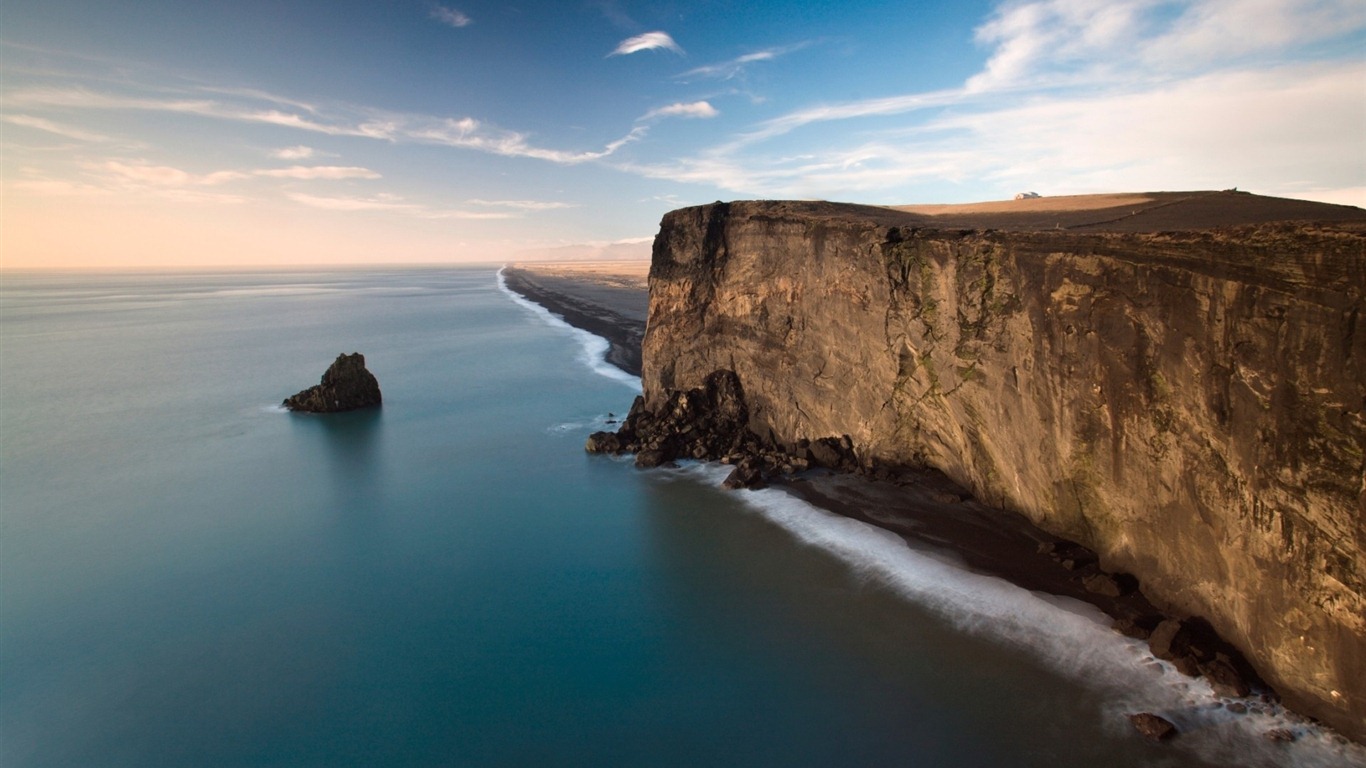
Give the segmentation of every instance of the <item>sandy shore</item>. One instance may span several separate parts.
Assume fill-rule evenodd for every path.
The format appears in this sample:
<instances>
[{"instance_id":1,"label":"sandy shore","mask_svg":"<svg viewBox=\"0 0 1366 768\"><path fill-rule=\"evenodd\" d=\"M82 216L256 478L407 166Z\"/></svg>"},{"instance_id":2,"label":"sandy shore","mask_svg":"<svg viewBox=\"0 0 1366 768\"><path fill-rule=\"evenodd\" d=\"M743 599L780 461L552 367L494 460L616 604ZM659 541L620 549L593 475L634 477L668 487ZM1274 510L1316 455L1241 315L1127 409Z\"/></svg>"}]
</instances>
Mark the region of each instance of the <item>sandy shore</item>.
<instances>
[{"instance_id":1,"label":"sandy shore","mask_svg":"<svg viewBox=\"0 0 1366 768\"><path fill-rule=\"evenodd\" d=\"M872 524L897 534L915 548L946 554L977 572L998 576L1027 589L1078 599L1099 608L1116 619L1152 623L1160 613L1140 592L1125 589L1126 595L1106 595L1093 590L1105 582L1093 555L1060 541L1018 514L994 509L974 500L967 491L937 472L904 473L893 483L860 476L811 471L781 482L792 494L822 509ZM590 264L520 264L504 269L509 287L565 318L570 323L608 338L615 353L619 349L633 367L608 359L629 371L639 373L639 346L649 297L645 280L648 265L640 262ZM634 358L623 348L634 343Z\"/></svg>"},{"instance_id":2,"label":"sandy shore","mask_svg":"<svg viewBox=\"0 0 1366 768\"><path fill-rule=\"evenodd\" d=\"M636 376L641 374L641 349L648 310L647 277L650 263L642 261L584 263L529 263L509 265L503 269L504 280L510 289L565 319L569 323L606 339L609 343L608 362Z\"/></svg>"}]
</instances>

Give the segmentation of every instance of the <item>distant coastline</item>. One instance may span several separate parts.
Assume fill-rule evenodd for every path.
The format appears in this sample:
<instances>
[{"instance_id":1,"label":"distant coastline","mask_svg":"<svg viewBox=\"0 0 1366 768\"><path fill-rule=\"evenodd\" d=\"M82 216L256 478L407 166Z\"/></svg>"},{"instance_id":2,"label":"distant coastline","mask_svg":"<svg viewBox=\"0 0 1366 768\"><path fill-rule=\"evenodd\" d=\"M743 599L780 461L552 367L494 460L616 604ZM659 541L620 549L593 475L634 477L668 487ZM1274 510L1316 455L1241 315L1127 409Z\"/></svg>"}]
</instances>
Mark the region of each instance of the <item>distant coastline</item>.
<instances>
[{"instance_id":1,"label":"distant coastline","mask_svg":"<svg viewBox=\"0 0 1366 768\"><path fill-rule=\"evenodd\" d=\"M643 278L648 265L641 262L613 262L569 265L554 264L532 265L517 264L504 267L501 273L509 289L564 319L569 324L604 338L608 343L607 362L634 376L640 376L642 366L641 349L648 306L648 292Z\"/></svg>"}]
</instances>

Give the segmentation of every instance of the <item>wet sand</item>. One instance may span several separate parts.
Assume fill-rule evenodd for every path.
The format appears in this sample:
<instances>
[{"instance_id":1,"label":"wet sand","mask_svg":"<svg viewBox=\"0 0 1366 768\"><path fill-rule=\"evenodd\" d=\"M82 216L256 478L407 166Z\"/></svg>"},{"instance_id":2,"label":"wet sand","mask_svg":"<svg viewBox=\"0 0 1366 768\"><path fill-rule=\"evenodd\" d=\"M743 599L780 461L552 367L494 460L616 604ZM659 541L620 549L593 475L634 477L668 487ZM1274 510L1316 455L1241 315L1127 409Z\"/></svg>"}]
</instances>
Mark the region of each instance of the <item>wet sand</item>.
<instances>
[{"instance_id":1,"label":"wet sand","mask_svg":"<svg viewBox=\"0 0 1366 768\"><path fill-rule=\"evenodd\" d=\"M568 323L606 339L610 343L606 361L637 377L641 372L641 349L648 310L647 278L649 263L644 261L585 263L530 263L509 265L503 269L504 280L510 289L561 317Z\"/></svg>"}]
</instances>

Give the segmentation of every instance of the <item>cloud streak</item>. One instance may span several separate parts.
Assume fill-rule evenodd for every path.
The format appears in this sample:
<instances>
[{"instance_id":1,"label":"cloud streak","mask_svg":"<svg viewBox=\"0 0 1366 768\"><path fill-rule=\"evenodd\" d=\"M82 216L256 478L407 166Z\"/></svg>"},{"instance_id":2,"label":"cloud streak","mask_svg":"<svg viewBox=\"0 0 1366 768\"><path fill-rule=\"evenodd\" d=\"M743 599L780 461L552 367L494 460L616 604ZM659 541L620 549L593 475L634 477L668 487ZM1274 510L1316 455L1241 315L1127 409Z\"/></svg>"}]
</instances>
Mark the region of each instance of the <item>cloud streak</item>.
<instances>
[{"instance_id":1,"label":"cloud streak","mask_svg":"<svg viewBox=\"0 0 1366 768\"><path fill-rule=\"evenodd\" d=\"M571 151L536 146L525 133L503 129L472 118L440 118L423 115L401 114L344 106L325 113L302 115L274 109L259 109L247 104L198 99L158 98L95 91L79 87L38 87L18 90L8 96L13 104L67 109L147 111L274 126L338 137L370 139L391 142L428 143L504 156L536 159L563 165L576 165L609 157L625 146L643 139L649 129L639 125L597 150Z\"/></svg>"},{"instance_id":2,"label":"cloud streak","mask_svg":"<svg viewBox=\"0 0 1366 768\"><path fill-rule=\"evenodd\" d=\"M577 205L569 203L548 201L518 200L493 200L471 199L466 201L469 205L492 207L505 207L519 210L534 211L554 210L576 208Z\"/></svg>"},{"instance_id":3,"label":"cloud streak","mask_svg":"<svg viewBox=\"0 0 1366 768\"><path fill-rule=\"evenodd\" d=\"M55 122L47 119L28 115L5 115L0 119L11 124L38 130L67 138L90 143L101 143L110 141L108 136Z\"/></svg>"},{"instance_id":4,"label":"cloud streak","mask_svg":"<svg viewBox=\"0 0 1366 768\"><path fill-rule=\"evenodd\" d=\"M459 29L468 26L473 23L471 18L461 11L443 6L437 5L431 11L431 18L451 27Z\"/></svg>"},{"instance_id":5,"label":"cloud streak","mask_svg":"<svg viewBox=\"0 0 1366 768\"><path fill-rule=\"evenodd\" d=\"M395 195L380 195L372 197L337 196L322 196L296 192L285 195L288 199L307 207L336 212L395 212L431 220L451 219L462 220L500 220L517 218L519 214L506 212L472 211L452 209L434 209L423 205L407 202Z\"/></svg>"},{"instance_id":6,"label":"cloud streak","mask_svg":"<svg viewBox=\"0 0 1366 768\"><path fill-rule=\"evenodd\" d=\"M285 169L266 169L253 171L251 175L266 177L301 180L381 179L380 173L361 167L321 166L293 166Z\"/></svg>"},{"instance_id":7,"label":"cloud streak","mask_svg":"<svg viewBox=\"0 0 1366 768\"><path fill-rule=\"evenodd\" d=\"M1313 51L1298 50L1366 29L1366 5L1338 0L1185 0L1160 9L1145 0L1035 0L1003 3L977 30L977 40L989 49L984 67L959 87L808 106L759 122L712 148L667 162L619 164L622 170L654 178L716 186L742 194L799 197L867 196L882 191L931 189L950 184L994 187L1006 193L1036 187L1055 193L1142 188L1251 188L1277 195L1312 191L1321 199L1347 200L1359 194L1366 161L1358 135L1366 115L1360 84L1366 81L1366 63L1360 56L1317 61ZM746 62L737 59L683 73L722 78Z\"/></svg>"},{"instance_id":8,"label":"cloud streak","mask_svg":"<svg viewBox=\"0 0 1366 768\"><path fill-rule=\"evenodd\" d=\"M669 34L661 31L653 31L624 39L607 57L626 55L649 50L667 50L680 55L684 55L684 51Z\"/></svg>"},{"instance_id":9,"label":"cloud streak","mask_svg":"<svg viewBox=\"0 0 1366 768\"><path fill-rule=\"evenodd\" d=\"M681 73L674 78L685 82L694 79L706 79L731 80L743 76L749 65L756 63L773 61L782 56L809 46L809 41L792 45L769 48L742 55L724 62L701 66Z\"/></svg>"},{"instance_id":10,"label":"cloud streak","mask_svg":"<svg viewBox=\"0 0 1366 768\"><path fill-rule=\"evenodd\" d=\"M688 103L675 103L667 106L654 109L639 118L637 122L645 122L670 117L675 117L701 119L707 119L717 117L720 113L707 100Z\"/></svg>"},{"instance_id":11,"label":"cloud streak","mask_svg":"<svg viewBox=\"0 0 1366 768\"><path fill-rule=\"evenodd\" d=\"M272 156L279 159L292 161L306 159L312 157L316 154L316 150L307 146L299 145L297 146L278 149L271 153Z\"/></svg>"}]
</instances>

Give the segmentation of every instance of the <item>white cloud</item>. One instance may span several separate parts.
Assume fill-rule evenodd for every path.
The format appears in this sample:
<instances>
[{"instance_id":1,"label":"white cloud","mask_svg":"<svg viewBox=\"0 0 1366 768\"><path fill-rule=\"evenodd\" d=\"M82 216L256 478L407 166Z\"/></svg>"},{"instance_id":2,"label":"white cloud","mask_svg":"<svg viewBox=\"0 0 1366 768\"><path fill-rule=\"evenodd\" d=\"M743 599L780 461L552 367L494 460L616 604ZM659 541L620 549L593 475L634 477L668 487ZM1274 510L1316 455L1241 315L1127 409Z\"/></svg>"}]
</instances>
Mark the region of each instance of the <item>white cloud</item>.
<instances>
[{"instance_id":1,"label":"white cloud","mask_svg":"<svg viewBox=\"0 0 1366 768\"><path fill-rule=\"evenodd\" d=\"M302 193L289 193L285 195L291 200L310 207L336 211L360 211L375 210L398 211L416 211L418 206L402 202L391 196L382 196L366 198L350 197L320 196Z\"/></svg>"},{"instance_id":2,"label":"white cloud","mask_svg":"<svg viewBox=\"0 0 1366 768\"><path fill-rule=\"evenodd\" d=\"M258 109L246 105L226 104L215 100L150 98L97 92L82 87L35 87L13 91L7 98L12 103L78 109L133 110L172 113L288 127L336 136L360 136L374 138L392 138L382 133L383 126L375 123L363 123L358 125L336 124L274 109Z\"/></svg>"},{"instance_id":3,"label":"white cloud","mask_svg":"<svg viewBox=\"0 0 1366 768\"><path fill-rule=\"evenodd\" d=\"M493 200L471 199L465 202L471 205L494 207L503 207L524 210L537 211L575 208L579 206L570 203L526 200Z\"/></svg>"},{"instance_id":4,"label":"white cloud","mask_svg":"<svg viewBox=\"0 0 1366 768\"><path fill-rule=\"evenodd\" d=\"M772 61L783 55L810 46L809 41L792 45L770 48L742 55L731 60L698 67L679 74L676 79L683 80L702 78L726 80L734 79L743 75L748 65L754 63Z\"/></svg>"},{"instance_id":5,"label":"white cloud","mask_svg":"<svg viewBox=\"0 0 1366 768\"><path fill-rule=\"evenodd\" d=\"M666 32L656 31L641 34L624 40L607 56L627 55L645 50L668 50L683 56L684 51Z\"/></svg>"},{"instance_id":6,"label":"white cloud","mask_svg":"<svg viewBox=\"0 0 1366 768\"><path fill-rule=\"evenodd\" d=\"M977 31L979 42L991 47L984 67L960 87L804 107L757 124L694 156L653 163L620 163L618 168L648 177L713 185L742 194L828 198L959 184L1013 193L1020 184L1047 188L1052 194L1121 189L1224 188L1235 186L1263 193L1351 200L1366 174L1366 147L1359 138L1366 121L1366 62L1360 54L1327 58L1322 44L1366 29L1366 6L1355 0L1016 0L1002 3ZM696 69L686 74L723 77L738 61ZM887 128L893 115L901 127Z\"/></svg>"},{"instance_id":7,"label":"white cloud","mask_svg":"<svg viewBox=\"0 0 1366 768\"><path fill-rule=\"evenodd\" d=\"M1138 0L1031 0L1003 3L976 32L978 42L993 48L984 70L967 81L968 91L989 91L1025 85L1066 84L1118 81L1198 73L1225 66L1241 66L1243 57L1276 54L1294 46L1317 43L1366 26L1366 5L1356 0Z\"/></svg>"},{"instance_id":8,"label":"white cloud","mask_svg":"<svg viewBox=\"0 0 1366 768\"><path fill-rule=\"evenodd\" d=\"M563 165L573 165L605 158L647 135L646 127L636 126L625 135L597 150L575 151L544 148L532 144L526 134L485 124L472 118L440 118L424 115L386 114L358 107L342 107L329 114L304 116L272 109L257 109L250 105L206 100L162 99L96 92L83 88L38 87L17 90L8 97L12 103L73 109L133 110L192 115L206 118L273 125L329 135L365 138L391 142L431 143L511 157L533 158Z\"/></svg>"},{"instance_id":9,"label":"white cloud","mask_svg":"<svg viewBox=\"0 0 1366 768\"><path fill-rule=\"evenodd\" d=\"M412 140L486 152L503 156L539 159L563 165L575 165L608 157L627 144L640 140L648 131L644 126L637 126L624 136L607 144L603 149L577 152L542 148L530 144L525 134L485 126L469 117L461 120L448 119L432 121L403 128L402 135Z\"/></svg>"},{"instance_id":10,"label":"white cloud","mask_svg":"<svg viewBox=\"0 0 1366 768\"><path fill-rule=\"evenodd\" d=\"M1186 0L1181 16L1166 31L1143 46L1140 53L1146 63L1155 66L1180 62L1188 65L1222 61L1252 53L1281 51L1293 46L1312 44L1366 26L1366 5L1358 0Z\"/></svg>"},{"instance_id":11,"label":"white cloud","mask_svg":"<svg viewBox=\"0 0 1366 768\"><path fill-rule=\"evenodd\" d=\"M139 162L130 163L111 159L95 167L122 180L154 186L167 187L210 186L256 177L298 180L378 179L382 176L374 171L360 167L321 166L295 166L284 168L243 171L224 170L203 174L195 174L178 168Z\"/></svg>"},{"instance_id":12,"label":"white cloud","mask_svg":"<svg viewBox=\"0 0 1366 768\"><path fill-rule=\"evenodd\" d=\"M289 168L256 170L251 173L257 176L303 180L379 179L381 175L374 171L361 167L319 166L293 166Z\"/></svg>"},{"instance_id":13,"label":"white cloud","mask_svg":"<svg viewBox=\"0 0 1366 768\"><path fill-rule=\"evenodd\" d=\"M471 18L464 13L458 10L438 5L431 10L431 17L443 23L455 28L462 28L472 24Z\"/></svg>"},{"instance_id":14,"label":"white cloud","mask_svg":"<svg viewBox=\"0 0 1366 768\"><path fill-rule=\"evenodd\" d=\"M317 152L313 148L302 145L278 149L271 153L273 157L284 160L288 160L292 161L297 160L307 159L314 156Z\"/></svg>"},{"instance_id":15,"label":"white cloud","mask_svg":"<svg viewBox=\"0 0 1366 768\"><path fill-rule=\"evenodd\" d=\"M108 137L78 128L62 124L43 118L27 115L6 115L0 118L9 123L38 130L76 140L86 142L97 143L109 141Z\"/></svg>"},{"instance_id":16,"label":"white cloud","mask_svg":"<svg viewBox=\"0 0 1366 768\"><path fill-rule=\"evenodd\" d=\"M111 174L116 178L135 183L158 187L210 186L246 178L248 174L232 171L221 171L200 175L193 174L174 167L153 165L144 163L128 163L110 160L100 164L98 168Z\"/></svg>"},{"instance_id":17,"label":"white cloud","mask_svg":"<svg viewBox=\"0 0 1366 768\"><path fill-rule=\"evenodd\" d=\"M698 118L714 118L720 114L707 100L688 103L677 103L654 109L642 116L638 121L648 121L660 118L669 117Z\"/></svg>"},{"instance_id":18,"label":"white cloud","mask_svg":"<svg viewBox=\"0 0 1366 768\"><path fill-rule=\"evenodd\" d=\"M393 195L379 195L372 197L334 196L320 196L301 193L288 193L287 198L306 206L331 211L348 212L374 211L399 213L423 219L436 220L448 219L467 220L499 220L517 218L518 214L505 212L471 211L448 209L433 209L427 206L406 202L400 197Z\"/></svg>"},{"instance_id":19,"label":"white cloud","mask_svg":"<svg viewBox=\"0 0 1366 768\"><path fill-rule=\"evenodd\" d=\"M1235 186L1265 194L1307 197L1318 188L1321 200L1342 191L1344 200L1366 175L1366 148L1360 143L1360 126L1366 123L1366 99L1361 98L1360 83L1366 81L1366 62L1223 72L1167 83L1153 83L1105 93L1054 94L1011 102L962 102L951 112L937 113L903 128L868 134L803 155L757 152L750 145L726 145L695 157L654 165L633 165L626 169L654 178L712 184L740 193L792 197L840 197L946 182L986 184L1008 194L1021 184L1058 194L1122 190L1221 189ZM1297 180L1319 179L1315 189Z\"/></svg>"}]
</instances>

